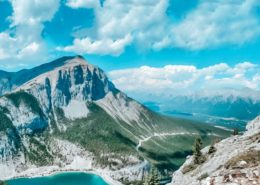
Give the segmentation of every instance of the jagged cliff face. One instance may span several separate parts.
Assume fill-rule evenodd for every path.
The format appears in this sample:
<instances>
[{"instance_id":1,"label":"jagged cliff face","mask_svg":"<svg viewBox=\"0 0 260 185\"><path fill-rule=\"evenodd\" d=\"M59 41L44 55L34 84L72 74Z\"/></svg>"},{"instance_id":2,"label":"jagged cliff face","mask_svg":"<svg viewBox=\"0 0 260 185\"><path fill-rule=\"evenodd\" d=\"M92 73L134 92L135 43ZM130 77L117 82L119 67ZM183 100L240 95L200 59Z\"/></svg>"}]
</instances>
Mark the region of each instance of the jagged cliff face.
<instances>
[{"instance_id":1,"label":"jagged cliff face","mask_svg":"<svg viewBox=\"0 0 260 185\"><path fill-rule=\"evenodd\" d=\"M0 99L0 106L4 107L9 110L8 115L16 127L23 127L23 123L28 125L31 123L45 120L47 123L51 118L56 119L57 109L61 109L65 115L65 117L72 120L79 118L86 117L89 112L86 103L94 102L102 106L114 117L124 119L130 122L136 120L139 115L130 115L134 117L129 119L129 120L120 115L120 110L114 110L120 105L114 105L112 104L118 102L116 100L123 102L122 109L128 103L138 108L135 113L140 114L142 106L131 100L125 95L115 88L113 84L108 79L102 70L94 66L89 64L82 57L74 57L76 58L69 59L62 63L63 65L59 66L32 79L16 88L12 93L6 94ZM126 118L131 108L125 110ZM21 115L25 115L28 112L24 119ZM34 110L35 108L38 112ZM76 111L72 109L77 109Z\"/></svg>"},{"instance_id":2,"label":"jagged cliff face","mask_svg":"<svg viewBox=\"0 0 260 185\"><path fill-rule=\"evenodd\" d=\"M21 85L46 72L54 70L55 68L63 66L67 61L72 59L76 57L70 56L67 57L63 57L56 60L50 63L47 63L36 67L31 69L24 69L17 72L12 72L0 71L0 95L2 95L11 91L15 89ZM79 56L78 56L78 58L83 58Z\"/></svg>"},{"instance_id":3,"label":"jagged cliff face","mask_svg":"<svg viewBox=\"0 0 260 185\"><path fill-rule=\"evenodd\" d=\"M28 90L28 92L38 98L43 94L46 96L49 101L53 103L53 106L67 106L72 100L85 101L93 101L101 99L109 92L115 92L116 90L112 83L108 81L107 77L102 70L98 68L86 63L86 61L81 58L76 58L67 61L63 66L55 68L55 69L49 72L45 73L30 81L18 88L18 90ZM48 103L44 106L51 107L52 105Z\"/></svg>"},{"instance_id":4,"label":"jagged cliff face","mask_svg":"<svg viewBox=\"0 0 260 185\"><path fill-rule=\"evenodd\" d=\"M48 128L48 122L56 117L56 109L58 108L69 109L71 104L76 104L72 109L81 108L80 113L73 115L73 110L67 110L68 114L72 112L71 116L75 116L75 118L86 115L88 111L84 102L97 100L102 98L109 92L115 92L116 90L112 84L108 80L104 73L100 69L88 64L79 57L70 60L66 60L61 67L58 67L48 72L42 74L15 89L12 93L4 95L0 100L0 106L6 109L6 114L3 113L19 131L22 130L26 132L33 132L38 130ZM64 115L68 117L71 115Z\"/></svg>"},{"instance_id":5,"label":"jagged cliff face","mask_svg":"<svg viewBox=\"0 0 260 185\"><path fill-rule=\"evenodd\" d=\"M106 168L110 170L115 179L140 179L145 159L158 162L154 153L159 151L166 156L163 162L178 161L174 166L179 164L183 157L190 149L194 137L201 135L208 140L214 137L224 137L228 134L226 131L202 124L161 116L149 110L117 89L108 79L104 72L99 68L88 63L80 56L74 57L64 57L50 63L28 70L23 70L16 73L0 72L0 87L2 95L0 99L0 180L39 171L30 169L42 167L49 170L50 166L57 170L78 169L84 168L84 170ZM181 144L180 137L186 142ZM129 171L125 166L132 166Z\"/></svg>"},{"instance_id":6,"label":"jagged cliff face","mask_svg":"<svg viewBox=\"0 0 260 185\"><path fill-rule=\"evenodd\" d=\"M207 154L209 147L204 148L202 151L206 157L206 161L199 165L193 165L193 156L189 157L180 169L173 174L172 185L178 184L187 185L220 185L236 184L243 185L256 184L260 184L260 115L256 119L248 123L247 127L247 131L242 135L233 136L219 142L215 144L216 152L211 154Z\"/></svg>"},{"instance_id":7,"label":"jagged cliff face","mask_svg":"<svg viewBox=\"0 0 260 185\"><path fill-rule=\"evenodd\" d=\"M63 168L68 164L75 162L74 160L79 160L87 163L86 168L110 167L115 170L130 164L134 165L141 162L132 142L149 132L153 128L148 121L150 112L137 102L129 98L124 94L115 88L102 70L97 67L87 63L82 57L66 57L50 63L30 70L22 71L23 76L6 72L1 82L6 82L1 84L2 89L0 93L4 93L0 99L0 171L0 179L15 176L35 166L53 166L57 165ZM137 129L141 132L134 132L133 129ZM71 152L71 148L76 149ZM17 76L21 76L19 80Z\"/></svg>"}]
</instances>

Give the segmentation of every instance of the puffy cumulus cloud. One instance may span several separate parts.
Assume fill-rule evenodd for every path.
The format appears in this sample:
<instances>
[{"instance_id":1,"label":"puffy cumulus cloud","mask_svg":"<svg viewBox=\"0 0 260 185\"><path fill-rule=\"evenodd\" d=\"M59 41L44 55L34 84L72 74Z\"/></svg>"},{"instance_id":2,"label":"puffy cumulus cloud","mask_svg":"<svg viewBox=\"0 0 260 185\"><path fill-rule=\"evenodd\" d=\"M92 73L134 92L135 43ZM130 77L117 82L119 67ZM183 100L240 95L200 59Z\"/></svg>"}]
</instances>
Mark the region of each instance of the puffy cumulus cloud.
<instances>
[{"instance_id":1,"label":"puffy cumulus cloud","mask_svg":"<svg viewBox=\"0 0 260 185\"><path fill-rule=\"evenodd\" d=\"M26 25L22 25L16 26L15 30L16 29L14 34L11 33L13 32L7 31L0 33L0 61L1 63L5 63L7 66L6 60L10 61L17 62L20 60L27 59L25 60L30 61L30 57L34 57L41 54L45 53L45 46L41 38L42 25L37 24L32 26Z\"/></svg>"},{"instance_id":2,"label":"puffy cumulus cloud","mask_svg":"<svg viewBox=\"0 0 260 185\"><path fill-rule=\"evenodd\" d=\"M201 49L209 47L214 47L223 44L242 44L260 35L260 31L259 29L260 23L259 16L255 15L255 8L260 5L259 0L218 0L214 1L203 1L194 11L187 15L183 21L179 24L172 27L172 31L174 36L174 41L177 46L192 49Z\"/></svg>"},{"instance_id":3,"label":"puffy cumulus cloud","mask_svg":"<svg viewBox=\"0 0 260 185\"><path fill-rule=\"evenodd\" d=\"M10 0L13 10L13 12L9 19L11 22L10 28L0 33L0 63L3 68L9 68L21 65L23 66L32 62L37 62L37 58L38 59L44 60L48 54L48 50L45 42L42 37L42 32L44 27L43 23L52 19L55 13L59 7L59 1L55 0L47 0L43 1L39 0ZM16 65L11 64L16 62Z\"/></svg>"},{"instance_id":4,"label":"puffy cumulus cloud","mask_svg":"<svg viewBox=\"0 0 260 185\"><path fill-rule=\"evenodd\" d=\"M182 95L191 95L208 96L224 94L226 95L252 96L252 93L249 95L249 91L253 92L254 98L257 93L260 100L259 90L260 92L260 66L247 62L243 63L240 63L232 67L224 63L222 63L200 69L194 66L184 65L169 65L159 68L144 66L138 68L110 71L109 76L118 88L128 93L136 98L144 100L154 100L155 98L164 99L168 99L171 97Z\"/></svg>"},{"instance_id":5,"label":"puffy cumulus cloud","mask_svg":"<svg viewBox=\"0 0 260 185\"><path fill-rule=\"evenodd\" d=\"M126 42L123 48L130 44L134 44L140 49L144 50L149 49L158 50L169 47L178 47L193 50L197 50L219 46L225 44L229 44L240 45L260 35L260 29L259 31L260 21L259 16L255 15L256 9L260 4L258 0L220 0L210 1L202 0L196 8L188 13L184 18L179 21L171 21L166 13L169 6L170 0L127 0L123 1L119 0L105 0L102 7L99 0L67 0L67 5L73 8L94 8L95 14L95 35L90 35L86 38L74 38L78 40L72 46L65 48L74 51L80 50L81 43L90 39L93 43L98 42L104 42L104 48L106 47L107 40L111 39L115 42L124 38L128 35L132 37L132 42ZM84 50L84 53L105 54L109 54L100 48L100 50ZM111 49L111 55L115 54ZM125 51L122 48L121 52Z\"/></svg>"},{"instance_id":6,"label":"puffy cumulus cloud","mask_svg":"<svg viewBox=\"0 0 260 185\"><path fill-rule=\"evenodd\" d=\"M13 23L11 24L16 25L22 25L26 24L27 25L34 24L38 24L45 21L50 21L57 10L59 6L59 0L13 0L9 1L11 2L13 9L13 14L11 17Z\"/></svg>"},{"instance_id":7,"label":"puffy cumulus cloud","mask_svg":"<svg viewBox=\"0 0 260 185\"><path fill-rule=\"evenodd\" d=\"M91 35L85 38L76 38L72 46L64 47L65 50L76 51L82 52L82 42L90 43L88 45L103 45L103 48L99 47L94 50L92 49L85 49L83 53L96 54L107 54L116 55L121 54L124 50L124 48L133 43L143 49L151 48L155 47L156 48L160 47L160 43L162 42L162 35L167 29L167 24L168 19L166 15L166 11L168 6L168 0L145 0L141 1L135 0L128 0L124 1L118 0L110 0L104 1L103 6L95 6L95 23L96 35ZM73 8L78 7L85 8L91 4L80 0L70 1L70 0L66 3ZM113 44L120 43L120 50L115 50L108 46L108 44Z\"/></svg>"},{"instance_id":8,"label":"puffy cumulus cloud","mask_svg":"<svg viewBox=\"0 0 260 185\"><path fill-rule=\"evenodd\" d=\"M93 41L89 38L80 39L76 39L75 38L74 43L72 46L68 46L64 48L57 48L58 50L71 51L81 54L88 53L95 53L110 54L117 55L121 54L124 49L125 45L129 44L132 40L131 36L130 35L126 35L124 38L115 40L109 39L97 40Z\"/></svg>"}]
</instances>

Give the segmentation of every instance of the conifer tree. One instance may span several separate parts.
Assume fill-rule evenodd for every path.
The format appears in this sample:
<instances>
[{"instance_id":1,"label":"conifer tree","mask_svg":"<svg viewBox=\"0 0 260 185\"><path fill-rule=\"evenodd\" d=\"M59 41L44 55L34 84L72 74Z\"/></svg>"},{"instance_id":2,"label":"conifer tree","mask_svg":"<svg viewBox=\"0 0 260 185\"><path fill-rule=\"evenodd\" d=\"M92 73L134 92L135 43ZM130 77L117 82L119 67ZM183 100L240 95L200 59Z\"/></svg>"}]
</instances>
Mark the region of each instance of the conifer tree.
<instances>
[{"instance_id":1,"label":"conifer tree","mask_svg":"<svg viewBox=\"0 0 260 185\"><path fill-rule=\"evenodd\" d=\"M160 183L158 172L153 166L151 170L150 169L150 173L146 178L146 179L144 183L144 185L159 185Z\"/></svg>"},{"instance_id":2,"label":"conifer tree","mask_svg":"<svg viewBox=\"0 0 260 185\"><path fill-rule=\"evenodd\" d=\"M234 128L236 129L233 129L233 133L231 134L235 135L238 135L239 133L238 129Z\"/></svg>"},{"instance_id":3,"label":"conifer tree","mask_svg":"<svg viewBox=\"0 0 260 185\"><path fill-rule=\"evenodd\" d=\"M208 152L208 154L211 154L216 152L216 149L214 145L215 145L215 142L213 142L210 146Z\"/></svg>"},{"instance_id":4,"label":"conifer tree","mask_svg":"<svg viewBox=\"0 0 260 185\"><path fill-rule=\"evenodd\" d=\"M193 148L194 162L196 164L200 164L202 161L203 157L201 152L202 146L202 141L200 137L196 138Z\"/></svg>"}]
</instances>

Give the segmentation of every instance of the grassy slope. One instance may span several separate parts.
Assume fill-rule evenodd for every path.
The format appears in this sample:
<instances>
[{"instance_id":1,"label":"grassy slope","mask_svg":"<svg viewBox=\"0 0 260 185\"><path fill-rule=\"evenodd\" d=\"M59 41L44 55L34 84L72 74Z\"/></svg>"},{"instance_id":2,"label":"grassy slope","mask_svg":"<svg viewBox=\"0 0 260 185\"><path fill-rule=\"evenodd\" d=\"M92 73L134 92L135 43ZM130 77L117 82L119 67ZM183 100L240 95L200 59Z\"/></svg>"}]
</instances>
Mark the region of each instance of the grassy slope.
<instances>
[{"instance_id":1,"label":"grassy slope","mask_svg":"<svg viewBox=\"0 0 260 185\"><path fill-rule=\"evenodd\" d=\"M79 119L72 121L65 119L61 108L57 110L59 122L67 125L67 130L63 132L56 131L54 136L79 144L95 155L98 163L105 166L112 164L108 160L108 155L124 160L124 157L131 155L140 156L146 159L160 167L173 170L183 163L186 156L191 153L192 146L196 135L167 136L161 137L154 137L146 142L144 142L137 153L135 148L138 143L138 139L133 135L146 137L154 133L175 133L181 132L196 133L202 136L202 138L205 144L209 144L214 137L206 135L209 133L214 133L224 137L228 136L230 134L223 130L215 128L206 124L168 117L146 110L146 112L149 116L150 123L148 124L150 127L150 131L145 130L145 128L138 127L136 123L131 126L123 122L118 123L114 120L101 108L94 103L90 103L88 106L91 112L87 118ZM22 102L26 103L30 109L41 116L44 116L36 99L24 92L7 95L7 96L17 107ZM43 145L32 138L30 141L32 146L37 149L33 151L25 150L27 157L38 165L42 165L46 162L45 158L51 162L52 160L50 155L41 155L47 150ZM0 128L4 130L10 127L10 122L5 115L8 110L1 108L0 111L0 117L3 118L1 122ZM45 132L45 133L39 135L47 138L51 136ZM123 127L128 129L131 132L126 132ZM36 156L42 156L38 161ZM53 122L52 126L56 124Z\"/></svg>"},{"instance_id":2,"label":"grassy slope","mask_svg":"<svg viewBox=\"0 0 260 185\"><path fill-rule=\"evenodd\" d=\"M208 145L216 139L222 139L229 136L230 132L211 126L207 124L193 121L176 118L169 117L156 114L152 114L152 122L160 127L156 129L156 133L178 133L182 132L189 133L195 133L182 135L157 137L153 137L147 141L142 143L142 145L139 149L144 157L149 160L160 168L165 169L174 170L178 168L185 160L186 156L192 153L192 148L195 138L199 136L203 139L204 145ZM215 134L218 136L212 135L207 135L210 134Z\"/></svg>"},{"instance_id":3,"label":"grassy slope","mask_svg":"<svg viewBox=\"0 0 260 185\"><path fill-rule=\"evenodd\" d=\"M108 158L107 154L109 154L116 158L124 159L124 156L129 156L130 154L138 156L138 153L134 150L135 144L132 140L124 136L122 130L114 120L99 107L95 104L89 104L88 106L91 111L90 115L86 118L78 119L71 122L63 119L63 123L66 123L68 128L65 132L56 132L56 136L70 141L74 143L78 143L89 151L94 154L98 163L105 166L108 165L112 165L108 162ZM61 110L58 111L61 113Z\"/></svg>"},{"instance_id":4,"label":"grassy slope","mask_svg":"<svg viewBox=\"0 0 260 185\"><path fill-rule=\"evenodd\" d=\"M75 120L72 122L62 119L63 115L61 110L59 110L60 114L60 121L67 124L68 128L65 133L59 132L58 131L57 136L75 143L78 143L88 150L94 153L97 159L98 163L105 165L110 165L107 160L108 156L104 154L110 154L117 158L122 158L131 154L138 156L137 152L135 148L139 142L133 135L140 135L143 131L138 127L133 127L123 122L118 123L114 120L101 108L93 103L88 105L91 113L87 118ZM162 133L172 133L179 132L196 133L197 135L165 136L162 138L158 137L154 137L148 141L143 143L138 152L140 157L145 158L159 167L173 170L180 166L184 161L187 155L191 153L193 143L196 137L200 134L205 144L209 144L214 139L218 137L214 136L208 136L207 133L217 134L222 138L226 137L230 134L223 130L202 123L168 117L149 112L150 124L155 125L151 132ZM120 125L122 125L133 133L126 132ZM146 131L144 135L148 136Z\"/></svg>"}]
</instances>

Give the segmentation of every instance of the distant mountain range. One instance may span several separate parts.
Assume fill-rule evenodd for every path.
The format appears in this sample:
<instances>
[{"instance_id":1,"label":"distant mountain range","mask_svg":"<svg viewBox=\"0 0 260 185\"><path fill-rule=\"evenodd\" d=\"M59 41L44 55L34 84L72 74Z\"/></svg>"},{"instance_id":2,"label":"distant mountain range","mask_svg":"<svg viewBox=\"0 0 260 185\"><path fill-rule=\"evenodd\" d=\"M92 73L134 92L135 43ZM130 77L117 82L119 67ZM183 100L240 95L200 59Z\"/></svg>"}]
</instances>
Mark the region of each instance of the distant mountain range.
<instances>
[{"instance_id":1,"label":"distant mountain range","mask_svg":"<svg viewBox=\"0 0 260 185\"><path fill-rule=\"evenodd\" d=\"M245 128L246 122L253 119L260 114L260 100L255 100L249 97L242 97L231 95L225 96L219 95L217 96L212 96L208 97L200 96L178 96L174 97L167 101L159 103L153 102L149 102L143 103L148 107L155 111L170 115L186 118L195 119L200 121L207 122L224 126L231 127L229 128L239 127L243 129Z\"/></svg>"},{"instance_id":2,"label":"distant mountain range","mask_svg":"<svg viewBox=\"0 0 260 185\"><path fill-rule=\"evenodd\" d=\"M111 177L123 183L142 178L142 169L147 166L147 161L156 165L160 168L171 170L176 169L184 160L186 155L190 154L194 138L200 136L205 140L205 144L210 143L213 138L221 138L229 136L229 132L203 123L163 116L152 111L138 102L130 98L114 86L101 69L90 64L81 55L71 57L63 57L52 62L33 68L10 73L11 72L0 71L0 179L6 179L21 176L37 175L61 170L94 170Z\"/></svg>"}]
</instances>

